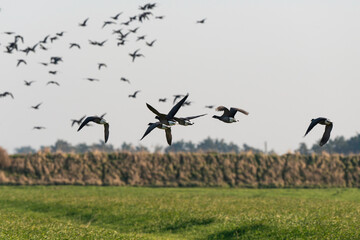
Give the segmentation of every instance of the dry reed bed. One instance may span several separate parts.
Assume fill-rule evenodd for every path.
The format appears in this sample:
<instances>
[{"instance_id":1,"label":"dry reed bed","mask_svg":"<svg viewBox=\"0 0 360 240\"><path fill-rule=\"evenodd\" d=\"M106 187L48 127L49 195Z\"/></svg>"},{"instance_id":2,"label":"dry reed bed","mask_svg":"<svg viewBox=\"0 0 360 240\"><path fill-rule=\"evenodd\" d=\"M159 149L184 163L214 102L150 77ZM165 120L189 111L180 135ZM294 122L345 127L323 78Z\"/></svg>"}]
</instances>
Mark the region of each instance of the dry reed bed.
<instances>
[{"instance_id":1,"label":"dry reed bed","mask_svg":"<svg viewBox=\"0 0 360 240\"><path fill-rule=\"evenodd\" d=\"M316 155L284 154L286 155L243 153L239 154L231 153L173 153L167 154L142 152L138 153L122 152L114 153L92 152L83 154L67 153L52 153L44 151L33 154L7 156L6 152L0 149L0 184L18 184L25 185L42 184L107 185L152 186L156 187L169 186L220 186L243 187L360 187L360 155L351 155L325 154Z\"/></svg>"}]
</instances>

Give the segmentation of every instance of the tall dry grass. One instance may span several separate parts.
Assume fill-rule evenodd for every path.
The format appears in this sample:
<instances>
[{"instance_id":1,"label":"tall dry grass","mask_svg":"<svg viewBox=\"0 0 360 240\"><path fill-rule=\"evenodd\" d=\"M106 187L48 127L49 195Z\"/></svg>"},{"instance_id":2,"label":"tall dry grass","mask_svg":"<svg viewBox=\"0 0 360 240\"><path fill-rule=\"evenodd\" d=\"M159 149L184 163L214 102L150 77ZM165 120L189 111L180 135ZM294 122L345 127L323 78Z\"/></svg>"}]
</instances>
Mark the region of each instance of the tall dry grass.
<instances>
[{"instance_id":1,"label":"tall dry grass","mask_svg":"<svg viewBox=\"0 0 360 240\"><path fill-rule=\"evenodd\" d=\"M42 151L32 154L20 154L9 156L0 149L0 183L5 184L64 184L87 185L107 185L154 186L158 187L167 186L210 186L243 187L360 187L360 155L317 154L310 155L290 154L279 155L247 152L238 154L234 153L216 153L212 152L204 153L156 153L140 152L136 153L126 152L105 153L97 151L82 154Z\"/></svg>"}]
</instances>

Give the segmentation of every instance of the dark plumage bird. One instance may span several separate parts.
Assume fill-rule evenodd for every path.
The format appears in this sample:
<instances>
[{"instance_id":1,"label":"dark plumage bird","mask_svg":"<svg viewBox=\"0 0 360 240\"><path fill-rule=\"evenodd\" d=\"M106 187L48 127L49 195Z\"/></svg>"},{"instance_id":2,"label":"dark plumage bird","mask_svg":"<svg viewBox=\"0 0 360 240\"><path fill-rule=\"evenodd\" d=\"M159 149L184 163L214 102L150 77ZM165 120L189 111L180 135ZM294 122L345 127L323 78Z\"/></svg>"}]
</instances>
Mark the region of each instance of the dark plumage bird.
<instances>
[{"instance_id":1,"label":"dark plumage bird","mask_svg":"<svg viewBox=\"0 0 360 240\"><path fill-rule=\"evenodd\" d=\"M175 104L176 100L179 98L185 96L183 95L173 95L174 97L173 104Z\"/></svg>"},{"instance_id":2,"label":"dark plumage bird","mask_svg":"<svg viewBox=\"0 0 360 240\"><path fill-rule=\"evenodd\" d=\"M129 54L132 58L132 62L134 62L136 57L142 57L140 56L144 57L144 55L137 52L141 49L138 49L132 53L129 53Z\"/></svg>"},{"instance_id":3,"label":"dark plumage bird","mask_svg":"<svg viewBox=\"0 0 360 240\"><path fill-rule=\"evenodd\" d=\"M47 43L47 39L51 36L49 35L47 35L43 40L39 41L39 43L46 44Z\"/></svg>"},{"instance_id":4,"label":"dark plumage bird","mask_svg":"<svg viewBox=\"0 0 360 240\"><path fill-rule=\"evenodd\" d=\"M122 77L121 76L120 80L126 82L128 82L130 85L130 80L126 79L128 78Z\"/></svg>"},{"instance_id":5,"label":"dark plumage bird","mask_svg":"<svg viewBox=\"0 0 360 240\"><path fill-rule=\"evenodd\" d=\"M106 67L108 66L104 63L98 63L98 69L101 70L101 67Z\"/></svg>"},{"instance_id":6,"label":"dark plumage bird","mask_svg":"<svg viewBox=\"0 0 360 240\"><path fill-rule=\"evenodd\" d=\"M70 43L70 48L69 46L70 49L74 47L78 47L76 48L81 49L80 45L76 43Z\"/></svg>"},{"instance_id":7,"label":"dark plumage bird","mask_svg":"<svg viewBox=\"0 0 360 240\"><path fill-rule=\"evenodd\" d=\"M17 43L19 39L20 39L23 44L24 42L24 38L20 35L16 35L14 38L15 43Z\"/></svg>"},{"instance_id":8,"label":"dark plumage bird","mask_svg":"<svg viewBox=\"0 0 360 240\"><path fill-rule=\"evenodd\" d=\"M7 91L3 93L0 93L0 97L2 97L11 96L14 100L14 97L12 93Z\"/></svg>"},{"instance_id":9,"label":"dark plumage bird","mask_svg":"<svg viewBox=\"0 0 360 240\"><path fill-rule=\"evenodd\" d=\"M328 119L323 117L318 117L320 118L312 119L310 124L304 136L305 137L312 129L313 128L318 124L325 125L325 130L323 135L320 141L319 145L322 146L325 144L326 144L330 137L330 133L331 133L333 127L333 123Z\"/></svg>"},{"instance_id":10,"label":"dark plumage bird","mask_svg":"<svg viewBox=\"0 0 360 240\"><path fill-rule=\"evenodd\" d=\"M166 102L167 100L167 98L159 98L158 101L161 102Z\"/></svg>"},{"instance_id":11,"label":"dark plumage bird","mask_svg":"<svg viewBox=\"0 0 360 240\"><path fill-rule=\"evenodd\" d=\"M136 98L136 95L141 91L139 90L138 90L133 93L133 94L127 96L130 98Z\"/></svg>"},{"instance_id":12,"label":"dark plumage bird","mask_svg":"<svg viewBox=\"0 0 360 240\"><path fill-rule=\"evenodd\" d=\"M80 125L83 120L86 116L84 116L82 117L81 118L77 120L75 119L71 119L72 124L71 125L72 128L75 123L79 125Z\"/></svg>"},{"instance_id":13,"label":"dark plumage bird","mask_svg":"<svg viewBox=\"0 0 360 240\"><path fill-rule=\"evenodd\" d=\"M88 18L87 18L81 23L79 23L79 26L84 27L88 26L86 25L88 20L90 19Z\"/></svg>"},{"instance_id":14,"label":"dark plumage bird","mask_svg":"<svg viewBox=\"0 0 360 240\"><path fill-rule=\"evenodd\" d=\"M187 126L195 124L191 121L189 120L194 119L208 114L202 114L200 115L187 117L181 118L174 117L174 120L178 122L180 125Z\"/></svg>"},{"instance_id":15,"label":"dark plumage bird","mask_svg":"<svg viewBox=\"0 0 360 240\"><path fill-rule=\"evenodd\" d=\"M50 63L56 65L59 63L57 62L63 62L62 57L60 57L54 56L50 58Z\"/></svg>"},{"instance_id":16,"label":"dark plumage bird","mask_svg":"<svg viewBox=\"0 0 360 240\"><path fill-rule=\"evenodd\" d=\"M136 33L139 28L139 27L134 28L136 29L129 29L129 32L134 33Z\"/></svg>"},{"instance_id":17,"label":"dark plumage bird","mask_svg":"<svg viewBox=\"0 0 360 240\"><path fill-rule=\"evenodd\" d=\"M246 111L238 108L230 108L230 110L223 106L220 106L215 109L217 111L224 111L223 115L221 116L217 116L215 115L212 117L220 120L226 123L231 123L239 121L234 118L235 115L238 111L246 115L250 114Z\"/></svg>"},{"instance_id":18,"label":"dark plumage bird","mask_svg":"<svg viewBox=\"0 0 360 240\"><path fill-rule=\"evenodd\" d=\"M115 15L116 16L110 17L114 20L118 20L118 17L123 13L121 12Z\"/></svg>"},{"instance_id":19,"label":"dark plumage bird","mask_svg":"<svg viewBox=\"0 0 360 240\"><path fill-rule=\"evenodd\" d=\"M161 20L165 18L165 16L155 16L155 19L160 19Z\"/></svg>"},{"instance_id":20,"label":"dark plumage bird","mask_svg":"<svg viewBox=\"0 0 360 240\"><path fill-rule=\"evenodd\" d=\"M61 31L63 32L56 33L57 36L62 37L65 32L66 31Z\"/></svg>"},{"instance_id":21,"label":"dark plumage bird","mask_svg":"<svg viewBox=\"0 0 360 240\"><path fill-rule=\"evenodd\" d=\"M156 39L154 40L153 41L149 43L150 42L146 42L146 45L150 47L154 46L153 45L156 41Z\"/></svg>"},{"instance_id":22,"label":"dark plumage bird","mask_svg":"<svg viewBox=\"0 0 360 240\"><path fill-rule=\"evenodd\" d=\"M104 21L104 23L102 27L103 29L106 25L115 24L117 23L113 21L112 21Z\"/></svg>"},{"instance_id":23,"label":"dark plumage bird","mask_svg":"<svg viewBox=\"0 0 360 240\"><path fill-rule=\"evenodd\" d=\"M104 125L104 133L105 143L107 142L109 135L109 125L104 118L96 116L89 116L83 121L77 131L80 131L84 126L90 122L95 122L95 123Z\"/></svg>"},{"instance_id":24,"label":"dark plumage bird","mask_svg":"<svg viewBox=\"0 0 360 240\"><path fill-rule=\"evenodd\" d=\"M59 37L55 36L50 38L50 42L53 43L53 41L58 40L58 38Z\"/></svg>"},{"instance_id":25,"label":"dark plumage bird","mask_svg":"<svg viewBox=\"0 0 360 240\"><path fill-rule=\"evenodd\" d=\"M214 105L206 105L205 108L209 108L210 109L214 108Z\"/></svg>"},{"instance_id":26,"label":"dark plumage bird","mask_svg":"<svg viewBox=\"0 0 360 240\"><path fill-rule=\"evenodd\" d=\"M99 81L99 79L91 78L84 78L87 80L92 82L97 81Z\"/></svg>"},{"instance_id":27,"label":"dark plumage bird","mask_svg":"<svg viewBox=\"0 0 360 240\"><path fill-rule=\"evenodd\" d=\"M27 86L32 86L30 85L36 81L28 81L24 80L24 84Z\"/></svg>"},{"instance_id":28,"label":"dark plumage bird","mask_svg":"<svg viewBox=\"0 0 360 240\"><path fill-rule=\"evenodd\" d=\"M46 85L52 84L56 84L54 85L60 86L60 84L58 82L54 81L48 81Z\"/></svg>"},{"instance_id":29,"label":"dark plumage bird","mask_svg":"<svg viewBox=\"0 0 360 240\"><path fill-rule=\"evenodd\" d=\"M153 112L156 116L154 117L159 120L160 123L170 126L175 125L176 123L174 119L175 115L186 100L187 99L189 95L187 94L184 98L180 100L177 104L172 107L168 114L164 114L159 112L153 107L149 104L148 103L146 104L149 110Z\"/></svg>"},{"instance_id":30,"label":"dark plumage bird","mask_svg":"<svg viewBox=\"0 0 360 240\"><path fill-rule=\"evenodd\" d=\"M40 130L45 129L45 127L41 126L34 126L33 129Z\"/></svg>"},{"instance_id":31,"label":"dark plumage bird","mask_svg":"<svg viewBox=\"0 0 360 240\"><path fill-rule=\"evenodd\" d=\"M17 66L16 64L17 67L22 63L26 65L28 63L23 59L18 59Z\"/></svg>"},{"instance_id":32,"label":"dark plumage bird","mask_svg":"<svg viewBox=\"0 0 360 240\"><path fill-rule=\"evenodd\" d=\"M40 62L38 63L44 65L42 66L47 66L49 64L44 62Z\"/></svg>"},{"instance_id":33,"label":"dark plumage bird","mask_svg":"<svg viewBox=\"0 0 360 240\"><path fill-rule=\"evenodd\" d=\"M172 142L172 140L171 127L165 124L163 124L159 122L154 122L156 123L150 123L148 124L149 126L144 134L140 140L141 140L150 133L153 129L157 128L162 129L166 130L165 131L167 142L170 146Z\"/></svg>"},{"instance_id":34,"label":"dark plumage bird","mask_svg":"<svg viewBox=\"0 0 360 240\"><path fill-rule=\"evenodd\" d=\"M206 18L199 20L195 23L204 24L206 19Z\"/></svg>"},{"instance_id":35,"label":"dark plumage bird","mask_svg":"<svg viewBox=\"0 0 360 240\"><path fill-rule=\"evenodd\" d=\"M56 75L57 73L57 71L49 71L49 74Z\"/></svg>"},{"instance_id":36,"label":"dark plumage bird","mask_svg":"<svg viewBox=\"0 0 360 240\"><path fill-rule=\"evenodd\" d=\"M40 106L42 103L40 103L34 106L32 106L30 107L36 110L38 110Z\"/></svg>"},{"instance_id":37,"label":"dark plumage bird","mask_svg":"<svg viewBox=\"0 0 360 240\"><path fill-rule=\"evenodd\" d=\"M175 115L186 100L188 96L187 94L183 99L170 110L168 114L163 114L159 112L149 104L146 104L150 111L151 110L156 116L154 117L160 121L157 122L148 124L149 126L143 136L140 140L141 140L147 135L154 129L157 128L164 129L166 134L166 136L167 142L170 146L172 142L171 125L172 126L176 124L176 120L174 118Z\"/></svg>"},{"instance_id":38,"label":"dark plumage bird","mask_svg":"<svg viewBox=\"0 0 360 240\"><path fill-rule=\"evenodd\" d=\"M143 40L145 39L146 35L141 35L143 36L138 36L136 41Z\"/></svg>"}]
</instances>

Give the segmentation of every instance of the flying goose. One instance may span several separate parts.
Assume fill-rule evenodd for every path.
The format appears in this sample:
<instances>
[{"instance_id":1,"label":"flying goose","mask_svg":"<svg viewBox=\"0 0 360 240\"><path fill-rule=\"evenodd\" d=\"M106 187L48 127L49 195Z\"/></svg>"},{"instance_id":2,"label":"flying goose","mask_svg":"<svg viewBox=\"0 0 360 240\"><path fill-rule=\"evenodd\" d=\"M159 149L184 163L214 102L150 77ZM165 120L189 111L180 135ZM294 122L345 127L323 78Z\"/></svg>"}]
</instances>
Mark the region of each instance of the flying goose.
<instances>
[{"instance_id":1,"label":"flying goose","mask_svg":"<svg viewBox=\"0 0 360 240\"><path fill-rule=\"evenodd\" d=\"M220 106L215 109L217 111L224 111L223 115L219 116L214 115L213 118L219 119L220 120L226 123L231 123L239 121L234 118L235 115L238 111L246 115L250 114L246 111L238 108L230 108L230 110L223 106Z\"/></svg>"},{"instance_id":2,"label":"flying goose","mask_svg":"<svg viewBox=\"0 0 360 240\"><path fill-rule=\"evenodd\" d=\"M200 114L202 115L193 116L182 118L180 118L174 117L174 120L178 122L180 125L187 126L195 124L189 120L194 119L208 114Z\"/></svg>"},{"instance_id":3,"label":"flying goose","mask_svg":"<svg viewBox=\"0 0 360 240\"><path fill-rule=\"evenodd\" d=\"M323 135L320 141L319 145L322 146L325 144L326 144L330 137L330 133L331 133L333 127L333 123L328 119L323 117L318 117L320 118L312 119L310 124L304 136L305 137L312 129L312 128L318 124L325 125L325 130Z\"/></svg>"},{"instance_id":4,"label":"flying goose","mask_svg":"<svg viewBox=\"0 0 360 240\"><path fill-rule=\"evenodd\" d=\"M104 118L103 118L96 116L89 116L83 121L77 131L79 131L87 124L91 121L96 123L104 125L104 131L105 143L107 142L109 135L109 125Z\"/></svg>"},{"instance_id":5,"label":"flying goose","mask_svg":"<svg viewBox=\"0 0 360 240\"><path fill-rule=\"evenodd\" d=\"M167 142L170 146L172 142L172 140L171 127L165 124L163 124L159 122L154 122L156 123L150 123L148 124L149 126L144 134L140 140L141 140L147 135L154 129L157 128L162 129L166 130L165 131Z\"/></svg>"}]
</instances>

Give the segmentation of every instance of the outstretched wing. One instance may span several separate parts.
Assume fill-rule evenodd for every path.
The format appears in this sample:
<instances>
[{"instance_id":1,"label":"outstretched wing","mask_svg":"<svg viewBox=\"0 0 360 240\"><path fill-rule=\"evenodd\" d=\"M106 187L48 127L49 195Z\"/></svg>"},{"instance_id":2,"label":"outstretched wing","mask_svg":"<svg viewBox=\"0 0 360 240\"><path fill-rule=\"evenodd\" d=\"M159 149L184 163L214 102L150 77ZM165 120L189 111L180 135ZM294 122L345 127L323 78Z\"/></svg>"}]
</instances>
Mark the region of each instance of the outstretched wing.
<instances>
[{"instance_id":1,"label":"outstretched wing","mask_svg":"<svg viewBox=\"0 0 360 240\"><path fill-rule=\"evenodd\" d=\"M306 136L314 127L315 126L320 122L326 119L321 117L320 118L314 119L312 119L310 124L304 136Z\"/></svg>"},{"instance_id":2,"label":"outstretched wing","mask_svg":"<svg viewBox=\"0 0 360 240\"><path fill-rule=\"evenodd\" d=\"M159 122L155 122L157 123L150 123L149 126L144 134L140 140L141 140L147 135L155 128L161 125L161 123Z\"/></svg>"},{"instance_id":3,"label":"outstretched wing","mask_svg":"<svg viewBox=\"0 0 360 240\"><path fill-rule=\"evenodd\" d=\"M327 143L328 139L329 141L331 131L332 131L333 126L332 122L330 125L326 125L324 133L320 142L320 146L322 146Z\"/></svg>"},{"instance_id":4,"label":"outstretched wing","mask_svg":"<svg viewBox=\"0 0 360 240\"><path fill-rule=\"evenodd\" d=\"M160 117L160 116L164 116L164 114L162 114L159 112L153 107L147 103L146 104L147 106L150 111L151 111L156 115Z\"/></svg>"},{"instance_id":5,"label":"outstretched wing","mask_svg":"<svg viewBox=\"0 0 360 240\"><path fill-rule=\"evenodd\" d=\"M182 105L183 105L187 98L188 98L189 94L188 94L182 99L174 106L172 108L167 115L167 120L169 120L173 119L175 115L178 111Z\"/></svg>"},{"instance_id":6,"label":"outstretched wing","mask_svg":"<svg viewBox=\"0 0 360 240\"><path fill-rule=\"evenodd\" d=\"M238 113L238 111L246 115L250 114L248 112L244 110L239 108L235 108L231 107L230 110L230 117L234 117L237 111Z\"/></svg>"},{"instance_id":7,"label":"outstretched wing","mask_svg":"<svg viewBox=\"0 0 360 240\"><path fill-rule=\"evenodd\" d=\"M172 142L172 139L171 128L166 128L165 130L167 142L170 146Z\"/></svg>"},{"instance_id":8,"label":"outstretched wing","mask_svg":"<svg viewBox=\"0 0 360 240\"><path fill-rule=\"evenodd\" d=\"M183 119L189 120L197 118L208 114L202 114L200 115L194 116L186 117Z\"/></svg>"},{"instance_id":9,"label":"outstretched wing","mask_svg":"<svg viewBox=\"0 0 360 240\"><path fill-rule=\"evenodd\" d=\"M89 117L87 117L81 124L77 131L80 131L85 125L91 121L93 121L99 117L91 116Z\"/></svg>"},{"instance_id":10,"label":"outstretched wing","mask_svg":"<svg viewBox=\"0 0 360 240\"><path fill-rule=\"evenodd\" d=\"M228 110L229 109L223 106L219 106L214 110L219 111L224 111L223 115L221 116L225 116L229 117L230 115L230 111Z\"/></svg>"},{"instance_id":11,"label":"outstretched wing","mask_svg":"<svg viewBox=\"0 0 360 240\"><path fill-rule=\"evenodd\" d=\"M104 131L105 143L106 143L109 137L109 125L110 124L106 123L104 125Z\"/></svg>"}]
</instances>

